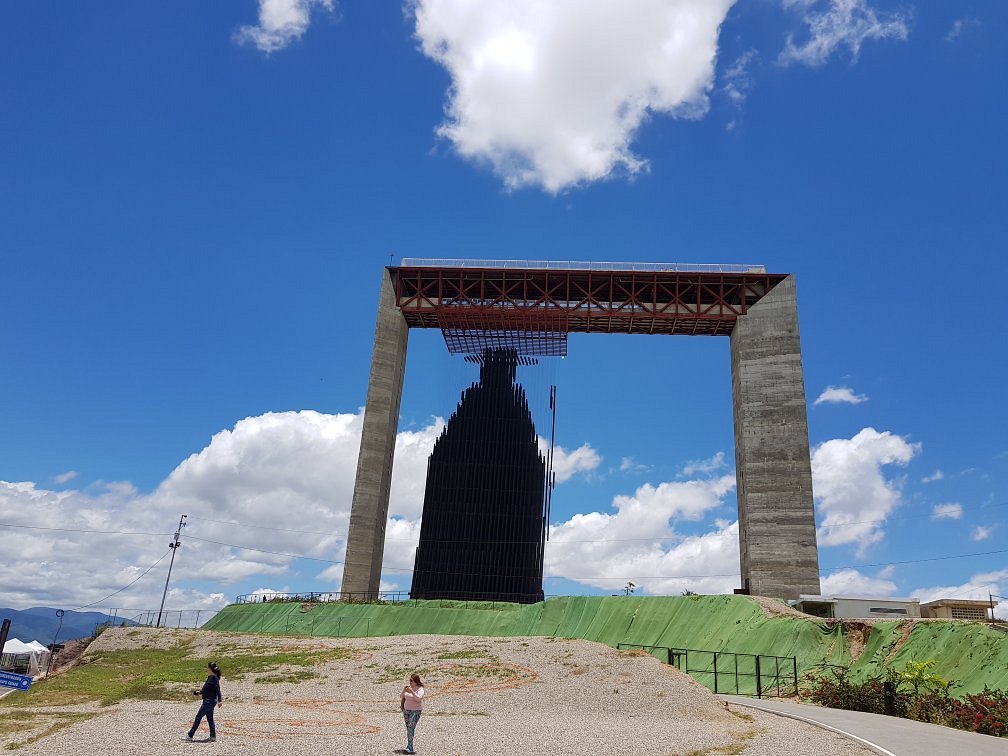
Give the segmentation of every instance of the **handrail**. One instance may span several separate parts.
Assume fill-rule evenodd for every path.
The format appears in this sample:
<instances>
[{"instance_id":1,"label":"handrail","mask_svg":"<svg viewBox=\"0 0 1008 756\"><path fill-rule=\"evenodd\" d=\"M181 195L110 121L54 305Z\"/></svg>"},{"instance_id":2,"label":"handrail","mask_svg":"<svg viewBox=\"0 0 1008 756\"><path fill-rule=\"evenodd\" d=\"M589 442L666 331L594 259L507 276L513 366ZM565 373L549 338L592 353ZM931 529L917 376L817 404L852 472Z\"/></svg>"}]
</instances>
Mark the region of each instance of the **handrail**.
<instances>
[{"instance_id":1,"label":"handrail","mask_svg":"<svg viewBox=\"0 0 1008 756\"><path fill-rule=\"evenodd\" d=\"M486 599L473 598L472 592L459 592L460 598L446 596L429 599L414 599L406 591L346 592L335 591L331 592L276 592L245 594L238 595L235 600L235 604L296 602L305 603L384 603L417 604L419 600L430 601L440 601L442 606L450 606L461 605L466 608L471 604L476 604L482 607L489 605L522 603L518 601L509 601L507 597L502 598L499 594L488 594ZM512 598L516 599L529 598L515 594Z\"/></svg>"},{"instance_id":2,"label":"handrail","mask_svg":"<svg viewBox=\"0 0 1008 756\"><path fill-rule=\"evenodd\" d=\"M412 258L403 258L400 262L400 267L415 267L537 270L617 271L640 272L697 272L766 274L766 266L759 264L668 263L650 262L609 262L575 261L513 260Z\"/></svg>"},{"instance_id":3,"label":"handrail","mask_svg":"<svg viewBox=\"0 0 1008 756\"><path fill-rule=\"evenodd\" d=\"M782 695L782 686L786 695L798 693L797 658L723 651L713 651L641 644L617 643L617 649L636 648L646 650L653 655L655 651L664 651L666 663L693 677L702 684L710 685L700 675L713 678L713 693L731 693L762 698L775 688L777 698ZM707 655L711 657L709 666L690 666L690 653L694 661ZM740 678L753 678L754 692L749 692L746 686L740 686ZM745 661L740 672L739 658L751 661L752 672L745 671ZM730 684L723 681L734 677L734 691ZM782 671L782 660L786 665ZM772 673L768 662L772 662Z\"/></svg>"},{"instance_id":4,"label":"handrail","mask_svg":"<svg viewBox=\"0 0 1008 756\"><path fill-rule=\"evenodd\" d=\"M276 592L244 594L238 595L235 600L236 604L276 602L326 603L341 602L381 602L394 603L405 602L409 600L409 593L397 591L361 592L334 592Z\"/></svg>"}]
</instances>

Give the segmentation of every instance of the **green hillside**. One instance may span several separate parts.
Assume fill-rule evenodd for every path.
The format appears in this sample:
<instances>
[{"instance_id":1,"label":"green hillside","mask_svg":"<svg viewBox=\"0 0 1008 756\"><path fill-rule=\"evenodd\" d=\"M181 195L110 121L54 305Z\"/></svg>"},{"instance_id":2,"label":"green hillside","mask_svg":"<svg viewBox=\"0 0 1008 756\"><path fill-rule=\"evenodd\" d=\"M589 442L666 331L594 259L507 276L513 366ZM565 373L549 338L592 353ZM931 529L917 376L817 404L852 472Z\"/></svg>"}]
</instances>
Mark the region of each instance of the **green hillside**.
<instances>
[{"instance_id":1,"label":"green hillside","mask_svg":"<svg viewBox=\"0 0 1008 756\"><path fill-rule=\"evenodd\" d=\"M210 630L343 637L433 634L499 637L546 636L582 638L610 645L631 644L797 658L799 675L825 663L849 666L855 678L879 674L887 664L900 668L909 660L936 659L935 674L960 682L955 694L979 691L985 686L1008 690L1008 635L983 625L934 621L914 623L906 639L907 624L900 622L877 622L865 639L857 625L791 616L770 618L752 599L740 596L630 597L581 597L556 597L531 605L438 601L422 601L405 604L321 604L310 606L292 602L234 604L225 608L204 627ZM863 643L863 651L852 664L851 638ZM709 664L710 656L692 655L690 665ZM712 688L712 675L694 674L702 682ZM740 671L748 660L740 659Z\"/></svg>"}]
</instances>

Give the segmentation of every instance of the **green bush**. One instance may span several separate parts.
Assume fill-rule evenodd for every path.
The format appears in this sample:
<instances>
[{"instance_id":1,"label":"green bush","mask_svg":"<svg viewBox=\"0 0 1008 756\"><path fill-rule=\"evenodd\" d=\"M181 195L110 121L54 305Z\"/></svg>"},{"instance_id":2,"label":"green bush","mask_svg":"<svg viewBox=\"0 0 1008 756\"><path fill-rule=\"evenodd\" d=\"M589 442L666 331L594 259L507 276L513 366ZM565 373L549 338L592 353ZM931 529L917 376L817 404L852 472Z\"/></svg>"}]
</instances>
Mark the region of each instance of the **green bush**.
<instances>
[{"instance_id":1,"label":"green bush","mask_svg":"<svg viewBox=\"0 0 1008 756\"><path fill-rule=\"evenodd\" d=\"M897 716L995 736L1008 737L1008 691L985 689L981 692L957 698L950 693L955 684L929 672L934 663L911 661L900 671L889 669L884 677L872 677L860 682L849 679L847 667L832 665L824 668L825 672L813 672L806 676L801 694L802 698L827 707L880 714L886 714L885 682L893 685L893 713Z\"/></svg>"},{"instance_id":2,"label":"green bush","mask_svg":"<svg viewBox=\"0 0 1008 756\"><path fill-rule=\"evenodd\" d=\"M800 696L825 707L880 714L886 713L884 682L895 682L896 675L891 670L886 679L874 677L858 682L848 678L848 668L838 665L827 665L827 674L817 675L813 673L807 676ZM909 705L909 696L897 690L894 699L894 710L897 716L905 716Z\"/></svg>"}]
</instances>

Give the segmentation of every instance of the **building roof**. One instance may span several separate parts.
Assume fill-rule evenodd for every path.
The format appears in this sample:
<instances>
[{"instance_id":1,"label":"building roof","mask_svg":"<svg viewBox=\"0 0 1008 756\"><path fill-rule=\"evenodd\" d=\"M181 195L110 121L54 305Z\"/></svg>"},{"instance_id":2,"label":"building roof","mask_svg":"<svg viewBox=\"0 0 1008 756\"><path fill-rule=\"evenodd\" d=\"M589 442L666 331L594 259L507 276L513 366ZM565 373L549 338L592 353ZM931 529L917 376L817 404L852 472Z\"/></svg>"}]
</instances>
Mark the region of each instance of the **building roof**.
<instances>
[{"instance_id":1,"label":"building roof","mask_svg":"<svg viewBox=\"0 0 1008 756\"><path fill-rule=\"evenodd\" d=\"M922 608L935 608L948 606L969 607L978 607L989 608L993 606L997 606L999 602L992 600L965 599L949 598L943 598L920 604Z\"/></svg>"},{"instance_id":2,"label":"building roof","mask_svg":"<svg viewBox=\"0 0 1008 756\"><path fill-rule=\"evenodd\" d=\"M803 602L807 601L811 602L834 603L841 600L868 601L883 601L897 603L920 603L919 598L882 597L876 596L844 596L840 595L834 596L808 595L803 594L799 596L799 600Z\"/></svg>"}]
</instances>

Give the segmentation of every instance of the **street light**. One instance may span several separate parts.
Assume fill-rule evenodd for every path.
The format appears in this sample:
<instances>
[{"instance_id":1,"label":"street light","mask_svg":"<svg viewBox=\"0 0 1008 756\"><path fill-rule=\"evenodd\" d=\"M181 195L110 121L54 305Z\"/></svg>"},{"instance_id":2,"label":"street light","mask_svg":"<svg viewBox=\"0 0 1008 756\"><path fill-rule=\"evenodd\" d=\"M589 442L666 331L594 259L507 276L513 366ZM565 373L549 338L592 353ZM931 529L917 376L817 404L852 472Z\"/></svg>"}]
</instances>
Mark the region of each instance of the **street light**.
<instances>
[{"instance_id":1,"label":"street light","mask_svg":"<svg viewBox=\"0 0 1008 756\"><path fill-rule=\"evenodd\" d=\"M169 544L169 548L173 551L170 562L161 604L157 620L156 627L160 627L161 620L167 593L175 552L180 545L180 534L182 529L185 525L186 514L182 514L180 520L178 528L174 534L173 541Z\"/></svg>"}]
</instances>

